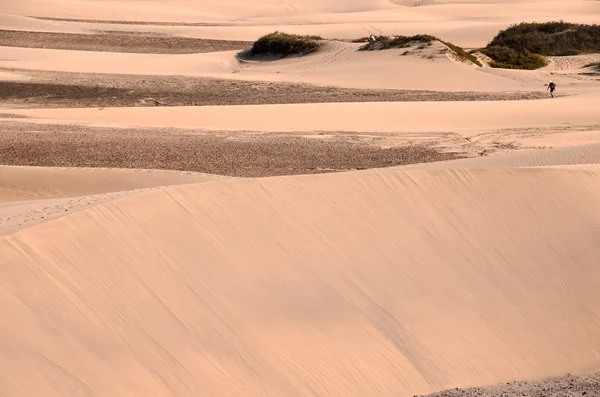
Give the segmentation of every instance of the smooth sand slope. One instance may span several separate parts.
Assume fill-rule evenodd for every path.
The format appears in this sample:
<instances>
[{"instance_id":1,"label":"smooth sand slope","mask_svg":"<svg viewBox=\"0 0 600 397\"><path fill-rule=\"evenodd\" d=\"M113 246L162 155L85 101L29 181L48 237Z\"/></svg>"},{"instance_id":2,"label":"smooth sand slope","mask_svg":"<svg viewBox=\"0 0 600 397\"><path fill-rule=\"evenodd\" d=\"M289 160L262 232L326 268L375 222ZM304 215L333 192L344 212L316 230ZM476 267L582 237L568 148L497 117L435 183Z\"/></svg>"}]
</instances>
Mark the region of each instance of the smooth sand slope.
<instances>
[{"instance_id":1,"label":"smooth sand slope","mask_svg":"<svg viewBox=\"0 0 600 397\"><path fill-rule=\"evenodd\" d=\"M387 171L230 181L171 188L121 199L24 230L0 241L2 310L8 319L0 333L0 384L4 395L35 396L122 396L183 396L332 395L355 396L411 395L451 387L472 386L600 369L600 300L597 292L600 228L600 176L592 172L559 170Z\"/></svg>"},{"instance_id":2,"label":"smooth sand slope","mask_svg":"<svg viewBox=\"0 0 600 397\"><path fill-rule=\"evenodd\" d=\"M178 184L206 182L225 179L221 176L186 172L175 172L156 170L114 169L101 169L37 167L0 166L0 235L12 234L19 230L119 198L138 193L145 190Z\"/></svg>"},{"instance_id":3,"label":"smooth sand slope","mask_svg":"<svg viewBox=\"0 0 600 397\"><path fill-rule=\"evenodd\" d=\"M225 179L220 176L194 173L174 172L155 170L103 169L36 167L0 166L0 202L7 202L25 200L33 200L91 195L189 183L195 183L214 180Z\"/></svg>"},{"instance_id":4,"label":"smooth sand slope","mask_svg":"<svg viewBox=\"0 0 600 397\"><path fill-rule=\"evenodd\" d=\"M360 103L300 104L272 105L139 108L69 109L3 109L0 119L12 120L27 123L85 124L95 126L128 126L151 127L201 128L209 130L302 132L315 131L390 132L477 131L493 129L545 127L594 126L600 124L600 115L597 111L597 104L600 99L600 93L553 99L517 101ZM14 115L26 117L16 119Z\"/></svg>"}]
</instances>

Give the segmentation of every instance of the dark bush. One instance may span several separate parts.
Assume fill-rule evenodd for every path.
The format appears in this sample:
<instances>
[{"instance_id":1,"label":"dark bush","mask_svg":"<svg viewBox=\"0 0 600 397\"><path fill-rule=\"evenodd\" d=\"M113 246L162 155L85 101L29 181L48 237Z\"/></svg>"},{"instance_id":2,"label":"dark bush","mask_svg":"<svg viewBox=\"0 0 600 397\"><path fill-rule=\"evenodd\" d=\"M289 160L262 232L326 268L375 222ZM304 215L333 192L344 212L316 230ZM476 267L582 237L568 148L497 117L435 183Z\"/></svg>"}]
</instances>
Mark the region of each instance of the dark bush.
<instances>
[{"instance_id":1,"label":"dark bush","mask_svg":"<svg viewBox=\"0 0 600 397\"><path fill-rule=\"evenodd\" d=\"M490 63L491 67L497 68L533 70L547 65L547 61L543 56L526 51L520 52L505 46L492 46L481 50L481 52L489 57L494 61Z\"/></svg>"},{"instance_id":2,"label":"dark bush","mask_svg":"<svg viewBox=\"0 0 600 397\"><path fill-rule=\"evenodd\" d=\"M584 65L584 68L591 68L595 71L600 72L600 62L593 62L595 63L591 63Z\"/></svg>"},{"instance_id":3,"label":"dark bush","mask_svg":"<svg viewBox=\"0 0 600 397\"><path fill-rule=\"evenodd\" d=\"M493 59L491 67L518 69L536 69L544 66L548 63L543 56L562 56L575 55L583 53L600 52L600 25L592 25L576 24L560 21L558 22L536 23L522 23L511 26L505 30L499 32L482 52Z\"/></svg>"},{"instance_id":4,"label":"dark bush","mask_svg":"<svg viewBox=\"0 0 600 397\"><path fill-rule=\"evenodd\" d=\"M487 47L507 47L520 52L528 51L532 53L549 56L559 56L574 55L582 53L600 52L600 25L589 25L561 22L535 23L520 23L500 32L490 43Z\"/></svg>"},{"instance_id":5,"label":"dark bush","mask_svg":"<svg viewBox=\"0 0 600 397\"><path fill-rule=\"evenodd\" d=\"M249 55L277 55L285 57L295 55L303 55L317 51L321 46L320 40L324 40L319 36L304 36L277 32L273 32L260 38L254 43Z\"/></svg>"}]
</instances>

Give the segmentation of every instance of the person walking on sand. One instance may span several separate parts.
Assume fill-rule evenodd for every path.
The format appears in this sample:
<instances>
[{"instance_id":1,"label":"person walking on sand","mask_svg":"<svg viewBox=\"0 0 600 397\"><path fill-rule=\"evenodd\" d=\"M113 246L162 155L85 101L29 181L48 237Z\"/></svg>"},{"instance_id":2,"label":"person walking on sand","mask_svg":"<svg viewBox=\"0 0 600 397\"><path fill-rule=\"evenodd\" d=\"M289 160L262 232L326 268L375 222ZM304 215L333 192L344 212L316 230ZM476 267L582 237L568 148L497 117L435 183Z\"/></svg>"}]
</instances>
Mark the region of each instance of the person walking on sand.
<instances>
[{"instance_id":1,"label":"person walking on sand","mask_svg":"<svg viewBox=\"0 0 600 397\"><path fill-rule=\"evenodd\" d=\"M552 81L550 81L550 83L548 85L548 89L550 92L552 98L554 98L553 92L554 92L556 88L556 84Z\"/></svg>"}]
</instances>

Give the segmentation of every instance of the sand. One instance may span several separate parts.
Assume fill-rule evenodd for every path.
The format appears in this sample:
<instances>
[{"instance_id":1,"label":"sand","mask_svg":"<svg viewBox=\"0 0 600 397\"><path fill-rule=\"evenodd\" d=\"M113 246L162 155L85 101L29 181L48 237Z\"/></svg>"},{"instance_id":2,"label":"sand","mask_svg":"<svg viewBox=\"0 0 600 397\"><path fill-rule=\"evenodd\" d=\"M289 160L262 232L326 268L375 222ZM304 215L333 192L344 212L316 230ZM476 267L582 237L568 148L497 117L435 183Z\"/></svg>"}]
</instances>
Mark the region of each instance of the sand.
<instances>
[{"instance_id":1,"label":"sand","mask_svg":"<svg viewBox=\"0 0 600 397\"><path fill-rule=\"evenodd\" d=\"M254 4L242 3L237 0L216 3L211 1L193 2L184 0L170 1L168 6L159 1L92 1L54 0L50 3L42 0L30 0L26 2L9 0L0 5L0 12L29 17L22 22L12 22L13 29L22 30L21 26L33 26L40 30L46 25L51 32L59 23L65 30L82 29L145 31L161 32L185 36L231 40L252 40L261 35L277 30L284 30L300 34L318 34L325 37L352 39L373 33L392 34L402 31L411 34L429 32L462 46L475 48L485 45L500 30L511 24L523 21L547 21L563 19L581 23L596 23L600 7L596 1L576 0L560 0L442 1L438 0L378 1L367 2L354 0L328 2L299 0ZM37 19L38 18L57 18L61 20ZM414 6L422 3L427 6ZM95 21L111 23L93 23Z\"/></svg>"},{"instance_id":2,"label":"sand","mask_svg":"<svg viewBox=\"0 0 600 397\"><path fill-rule=\"evenodd\" d=\"M206 175L195 173L137 169L135 170L112 168L108 169L96 168L25 167L14 166L0 166L0 202L19 201L31 199L42 199L71 197L164 186L224 179L224 177L216 175Z\"/></svg>"},{"instance_id":3,"label":"sand","mask_svg":"<svg viewBox=\"0 0 600 397\"><path fill-rule=\"evenodd\" d=\"M5 354L2 384L7 392L28 395L42 388L47 395L79 395L102 388L107 396L126 393L173 395L205 393L209 395L338 393L350 396L423 393L451 387L474 386L598 369L600 316L595 266L598 255L600 179L596 173L555 170L500 170L496 171L393 172L384 171L238 181L177 187L124 198L18 232L1 243L6 312L22 319L18 328L7 323L0 336L12 348ZM36 372L27 370L35 362Z\"/></svg>"},{"instance_id":4,"label":"sand","mask_svg":"<svg viewBox=\"0 0 600 397\"><path fill-rule=\"evenodd\" d=\"M600 2L579 0L337 0L293 0L268 2L161 0L7 0L0 5L0 396L423 396L600 396L600 276L596 268L600 258L600 79L587 64L600 61L599 53L551 58L548 66L534 71L499 70L458 60L443 44L364 53L351 40L371 34L434 34L469 49L484 46L497 32L515 22L559 20L597 24ZM329 39L318 53L287 59L248 59L243 53L260 35L277 30L321 35ZM551 78L559 84L555 99L550 98L545 86Z\"/></svg>"},{"instance_id":5,"label":"sand","mask_svg":"<svg viewBox=\"0 0 600 397\"><path fill-rule=\"evenodd\" d=\"M600 94L588 94L551 100L479 101L475 102L453 101L416 102L296 104L283 104L259 106L250 105L226 106L136 108L34 109L2 109L7 116L0 115L0 120L7 120L15 116L20 117L19 122L27 123L83 124L98 126L118 126L200 128L216 130L280 131L291 132L324 131L379 132L385 133L400 132L411 132L452 131L465 134L486 129L549 128L583 126L592 128L600 124L596 105L600 99Z\"/></svg>"}]
</instances>

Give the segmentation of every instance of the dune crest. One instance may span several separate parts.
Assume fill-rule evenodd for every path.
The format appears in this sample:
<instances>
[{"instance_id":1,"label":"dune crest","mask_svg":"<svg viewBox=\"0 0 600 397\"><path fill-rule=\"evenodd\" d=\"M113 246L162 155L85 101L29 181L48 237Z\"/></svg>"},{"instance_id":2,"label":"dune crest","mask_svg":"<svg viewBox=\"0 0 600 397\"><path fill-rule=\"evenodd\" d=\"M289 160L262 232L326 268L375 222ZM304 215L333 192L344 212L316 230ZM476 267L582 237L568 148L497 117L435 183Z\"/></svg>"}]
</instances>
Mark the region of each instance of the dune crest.
<instances>
[{"instance_id":1,"label":"dune crest","mask_svg":"<svg viewBox=\"0 0 600 397\"><path fill-rule=\"evenodd\" d=\"M411 395L451 387L485 385L509 380L550 376L597 369L600 355L600 300L597 293L600 228L600 176L594 172L561 170L385 171L227 181L170 188L117 200L19 232L0 241L2 308L12 320L0 333L1 346L0 382L6 395L34 396L87 395L92 389L96 395L181 396L195 394L220 396L277 395Z\"/></svg>"},{"instance_id":2,"label":"dune crest","mask_svg":"<svg viewBox=\"0 0 600 397\"><path fill-rule=\"evenodd\" d=\"M159 170L120 169L85 168L36 167L18 166L0 166L0 203L23 200L36 200L73 197L125 191L189 183L195 183L223 179L227 178L222 176L196 173Z\"/></svg>"}]
</instances>

